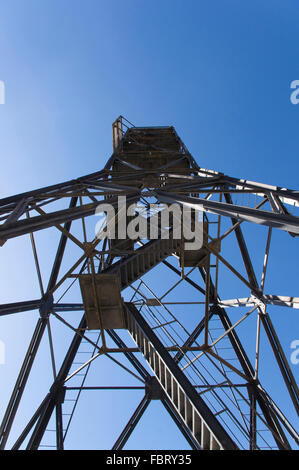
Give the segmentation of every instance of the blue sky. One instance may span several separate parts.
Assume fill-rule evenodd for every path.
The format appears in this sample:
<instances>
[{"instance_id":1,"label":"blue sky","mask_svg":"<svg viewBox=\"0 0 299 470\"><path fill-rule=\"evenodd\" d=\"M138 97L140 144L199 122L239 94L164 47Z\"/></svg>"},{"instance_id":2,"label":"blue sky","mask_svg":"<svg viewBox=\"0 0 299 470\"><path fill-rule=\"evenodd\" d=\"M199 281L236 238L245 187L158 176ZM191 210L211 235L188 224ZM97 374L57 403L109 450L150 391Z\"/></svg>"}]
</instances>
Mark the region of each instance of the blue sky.
<instances>
[{"instance_id":1,"label":"blue sky","mask_svg":"<svg viewBox=\"0 0 299 470\"><path fill-rule=\"evenodd\" d=\"M233 176L295 189L298 185L298 137L299 107L290 103L290 83L299 77L298 25L299 21L298 2L277 0L225 1L165 0L148 2L143 0L111 1L105 0L2 0L0 7L0 79L5 82L6 104L0 106L0 131L1 153L0 197L21 192L84 175L102 168L112 151L111 124L120 113L138 126L173 125L200 166L217 170ZM32 262L28 239L8 242L1 250L5 271L0 274L3 303L36 297L38 291L37 282L24 274ZM3 340L14 347L7 346L7 364L0 369L1 378L6 377L3 392L3 404L7 398L36 318L35 313L15 319L6 319L3 330ZM285 245L287 235L282 233L273 241L278 256L271 261L276 272L272 287L282 288L281 295L296 295L298 272L296 262L290 271L287 261L290 256L295 257L297 240ZM299 334L294 312L287 311L293 321L292 331L283 323L285 347ZM48 238L40 241L42 262L47 271ZM132 437L132 446L142 446L144 442ZM159 445L151 434L148 445ZM289 274L290 281L279 275L280 270ZM177 434L177 447L185 445ZM72 445L76 446L78 436L73 436ZM297 378L299 366L292 366Z\"/></svg>"}]
</instances>

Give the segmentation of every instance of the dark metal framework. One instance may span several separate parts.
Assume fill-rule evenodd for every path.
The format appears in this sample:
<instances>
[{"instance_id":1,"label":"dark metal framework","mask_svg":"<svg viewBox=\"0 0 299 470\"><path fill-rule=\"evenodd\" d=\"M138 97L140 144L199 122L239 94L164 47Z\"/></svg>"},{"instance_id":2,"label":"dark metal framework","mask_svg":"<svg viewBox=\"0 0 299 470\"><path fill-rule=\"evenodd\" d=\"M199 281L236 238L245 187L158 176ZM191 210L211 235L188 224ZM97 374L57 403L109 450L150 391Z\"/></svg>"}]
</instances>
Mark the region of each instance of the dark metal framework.
<instances>
[{"instance_id":1,"label":"dark metal framework","mask_svg":"<svg viewBox=\"0 0 299 470\"><path fill-rule=\"evenodd\" d=\"M144 390L144 396L115 443L111 443L112 449L122 449L152 400L160 400L192 449L260 449L265 448L290 449L298 446L299 438L292 422L299 411L298 387L268 310L273 306L299 308L299 298L264 293L271 238L274 229L288 232L294 245L299 232L299 192L231 177L221 173L200 168L172 127L137 128L120 116L113 124L113 153L103 170L77 179L9 197L0 200L0 245L8 244L10 239L29 234L41 293L41 298L0 305L0 316L33 311L39 312L36 326L0 427L0 448L35 449L42 447L49 423L54 420L57 450L67 448L67 436L82 392L86 390ZM109 240L90 236L96 208L107 201L116 207L119 195L127 197L127 203L139 201L147 214L150 201L167 204L178 203L204 212L209 231L201 251L191 263L184 252L183 240L137 240L132 244L117 245ZM99 328L94 337L88 329L85 314L77 326L69 316L69 312L83 312L83 301L62 301L67 292L71 293L82 273L88 273L94 281L98 273L119 275L121 293L125 296L124 310L128 332ZM46 331L48 335L54 378L49 391L14 443L8 440L34 363L38 360L38 350ZM137 386L85 385L89 371L104 356L139 382ZM45 289L34 233L55 227L60 236L48 283ZM271 363L275 359L283 381L280 406L262 384L261 329L264 341L268 341L273 353ZM267 234L261 281L257 280L255 265L243 232L244 222L266 226ZM73 333L73 338L58 370L51 325L54 320ZM254 314L256 319L254 356L247 352L243 337L247 324ZM222 300L227 284L220 278L224 270L234 288L239 285L245 296ZM169 273L162 283L161 292L151 286L151 272L163 269ZM233 255L237 249L241 256L237 267L224 250L227 239L233 243ZM89 359L76 365L76 359L84 342L92 348ZM66 248L74 245L82 251L72 264L65 260ZM63 411L69 392L76 393L68 419ZM193 310L193 324L185 311L191 306ZM288 414L282 411L286 402L292 411ZM227 311L242 312L237 319ZM79 376L83 377L78 385L71 382Z\"/></svg>"}]
</instances>

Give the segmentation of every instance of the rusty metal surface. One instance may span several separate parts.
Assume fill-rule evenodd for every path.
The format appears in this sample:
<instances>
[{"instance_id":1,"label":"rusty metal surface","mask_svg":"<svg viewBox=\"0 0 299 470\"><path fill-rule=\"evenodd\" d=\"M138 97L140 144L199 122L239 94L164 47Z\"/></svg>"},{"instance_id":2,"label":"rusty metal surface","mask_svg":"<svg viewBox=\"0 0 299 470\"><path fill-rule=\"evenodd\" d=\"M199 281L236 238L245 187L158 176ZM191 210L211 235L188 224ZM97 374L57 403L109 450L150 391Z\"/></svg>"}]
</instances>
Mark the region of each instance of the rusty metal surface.
<instances>
[{"instance_id":1,"label":"rusty metal surface","mask_svg":"<svg viewBox=\"0 0 299 470\"><path fill-rule=\"evenodd\" d=\"M104 329L122 329L126 327L123 309L123 302L120 293L120 284L118 275L110 274L98 274L94 276L95 289L99 307L99 311L95 301L95 297L93 287L93 276L88 274L82 274L79 278L80 285L87 323L88 329L100 329L101 327Z\"/></svg>"}]
</instances>

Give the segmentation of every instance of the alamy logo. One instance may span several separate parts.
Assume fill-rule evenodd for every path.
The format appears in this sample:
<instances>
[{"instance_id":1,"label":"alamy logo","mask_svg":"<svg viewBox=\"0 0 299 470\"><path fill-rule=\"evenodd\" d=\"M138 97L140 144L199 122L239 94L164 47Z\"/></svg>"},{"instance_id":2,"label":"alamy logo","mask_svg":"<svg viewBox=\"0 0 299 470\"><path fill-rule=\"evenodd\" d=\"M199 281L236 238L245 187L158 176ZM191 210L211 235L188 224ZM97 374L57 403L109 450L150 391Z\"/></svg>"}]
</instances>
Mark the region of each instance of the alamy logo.
<instances>
[{"instance_id":1,"label":"alamy logo","mask_svg":"<svg viewBox=\"0 0 299 470\"><path fill-rule=\"evenodd\" d=\"M295 349L294 350L291 354L291 358L290 359L292 364L297 365L299 364L299 340L293 340L290 345L291 349Z\"/></svg>"},{"instance_id":2,"label":"alamy logo","mask_svg":"<svg viewBox=\"0 0 299 470\"><path fill-rule=\"evenodd\" d=\"M1 79L0 81L0 104L5 104L5 85L3 81Z\"/></svg>"},{"instance_id":3,"label":"alamy logo","mask_svg":"<svg viewBox=\"0 0 299 470\"><path fill-rule=\"evenodd\" d=\"M175 203L169 205L163 204L150 204L146 207L139 203L135 203L128 205L125 196L119 196L116 209L112 204L106 203L100 204L97 208L95 214L101 217L100 221L96 224L95 233L97 238L102 239L106 237L110 239L124 239L128 238L132 240L144 239L151 240L160 238L163 239L180 239L184 238L184 250L197 250L201 248L203 243L203 216L202 212L185 206L181 207L179 204Z\"/></svg>"},{"instance_id":4,"label":"alamy logo","mask_svg":"<svg viewBox=\"0 0 299 470\"><path fill-rule=\"evenodd\" d=\"M290 85L290 88L295 90L291 93L290 98L291 103L295 105L299 103L299 80L293 80Z\"/></svg>"}]
</instances>

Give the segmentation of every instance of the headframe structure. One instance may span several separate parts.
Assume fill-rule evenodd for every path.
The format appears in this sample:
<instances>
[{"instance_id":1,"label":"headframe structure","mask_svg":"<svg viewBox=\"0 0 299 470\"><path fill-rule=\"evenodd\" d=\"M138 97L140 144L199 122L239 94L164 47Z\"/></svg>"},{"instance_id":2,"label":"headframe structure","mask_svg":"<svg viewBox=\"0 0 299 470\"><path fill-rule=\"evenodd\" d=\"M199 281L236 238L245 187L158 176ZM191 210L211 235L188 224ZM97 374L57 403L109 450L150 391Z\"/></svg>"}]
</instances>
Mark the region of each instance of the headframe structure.
<instances>
[{"instance_id":1,"label":"headframe structure","mask_svg":"<svg viewBox=\"0 0 299 470\"><path fill-rule=\"evenodd\" d=\"M298 388L285 352L269 313L272 308L299 308L299 298L265 293L265 278L269 279L268 264L272 232L279 230L295 245L299 234L299 192L240 179L199 167L173 127L136 127L120 115L113 124L113 153L102 170L82 177L0 200L0 245L9 244L12 238L29 235L41 294L40 298L0 305L0 317L35 311L37 316L36 326L0 426L0 449L32 449L47 447L47 433L52 423L55 439L53 447L60 450L68 447L68 436L82 394L91 390L143 390L142 399L117 439L110 444L113 450L123 449L152 400L160 400L192 449L204 450L271 449L287 450L298 447L299 437L293 422L299 411ZM174 204L191 209L192 215L203 214L203 242L197 250L186 249L184 234L174 239L175 220L170 218L168 239L161 236L131 239L126 235L112 238L94 236L95 213L108 203L119 212L119 196L125 197L126 205L137 203L148 226L152 216L152 205L167 207ZM17 438L12 441L13 427L34 364L38 366L40 344L47 335L54 378L52 384ZM103 358L131 378L130 386L87 385L92 367L100 367ZM39 260L37 238L39 233L51 229L57 232L57 247L46 286ZM267 236L260 243L264 248L259 281L256 270L256 253L251 253L243 232L250 226L250 235L254 228ZM276 364L280 377L279 404L272 396L272 389L263 385L263 364L266 360ZM56 351L52 330L54 321L73 335L66 352ZM91 348L88 358L78 363L78 358L86 344ZM267 359L261 353L263 340L271 354ZM226 290L236 292L232 298L226 296ZM111 406L112 398L109 394L107 406ZM137 214L130 214L128 224Z\"/></svg>"}]
</instances>

